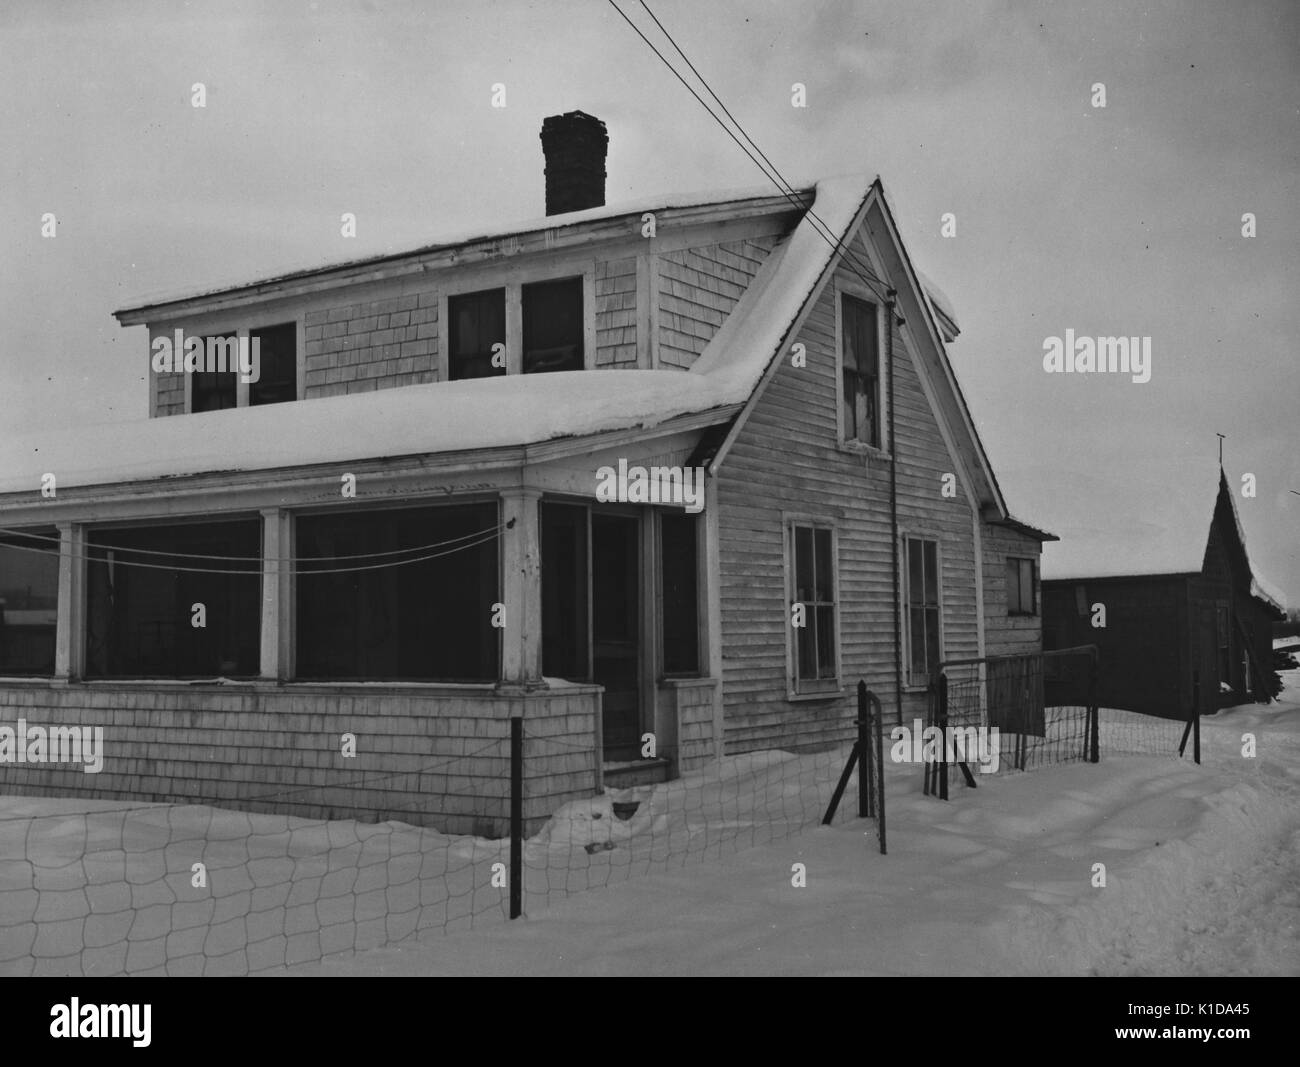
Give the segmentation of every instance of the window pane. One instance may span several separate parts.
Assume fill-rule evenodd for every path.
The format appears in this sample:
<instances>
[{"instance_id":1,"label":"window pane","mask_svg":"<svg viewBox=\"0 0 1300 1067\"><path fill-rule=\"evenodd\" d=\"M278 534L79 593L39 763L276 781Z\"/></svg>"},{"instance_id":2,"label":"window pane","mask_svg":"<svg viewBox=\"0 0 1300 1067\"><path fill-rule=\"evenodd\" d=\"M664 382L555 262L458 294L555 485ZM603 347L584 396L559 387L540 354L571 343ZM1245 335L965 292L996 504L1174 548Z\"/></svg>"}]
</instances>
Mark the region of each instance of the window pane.
<instances>
[{"instance_id":1,"label":"window pane","mask_svg":"<svg viewBox=\"0 0 1300 1067\"><path fill-rule=\"evenodd\" d=\"M799 679L814 679L818 677L817 664L818 660L815 611L810 610L805 613L805 626L793 629L796 636L796 648Z\"/></svg>"},{"instance_id":2,"label":"window pane","mask_svg":"<svg viewBox=\"0 0 1300 1067\"><path fill-rule=\"evenodd\" d=\"M253 344L257 343L258 358L257 369L259 373L258 380L249 384L249 405L278 403L296 400L297 354L296 350L297 330L296 324L288 323L251 331L249 340L250 352Z\"/></svg>"},{"instance_id":3,"label":"window pane","mask_svg":"<svg viewBox=\"0 0 1300 1067\"><path fill-rule=\"evenodd\" d=\"M827 529L817 528L814 532L814 539L816 550L815 585L815 600L824 603L834 602L834 566L831 531Z\"/></svg>"},{"instance_id":4,"label":"window pane","mask_svg":"<svg viewBox=\"0 0 1300 1067\"><path fill-rule=\"evenodd\" d=\"M91 532L88 536L86 671L91 677L252 677L259 669L261 608L261 523L259 519ZM214 556L243 557L237 560L202 558ZM196 615L195 605L202 605L202 615ZM154 553L184 553L179 557ZM193 625L201 616L204 626Z\"/></svg>"},{"instance_id":5,"label":"window pane","mask_svg":"<svg viewBox=\"0 0 1300 1067\"><path fill-rule=\"evenodd\" d=\"M35 528L0 538L0 676L53 675L55 656L59 555L56 530L52 527Z\"/></svg>"},{"instance_id":6,"label":"window pane","mask_svg":"<svg viewBox=\"0 0 1300 1067\"><path fill-rule=\"evenodd\" d=\"M1019 576L1019 562L1013 559L1007 559L1006 566L1007 608L1009 613L1017 613L1022 611L1020 599Z\"/></svg>"},{"instance_id":7,"label":"window pane","mask_svg":"<svg viewBox=\"0 0 1300 1067\"><path fill-rule=\"evenodd\" d=\"M941 658L940 639L940 622L938 608L925 608L926 644L926 671L939 663Z\"/></svg>"},{"instance_id":8,"label":"window pane","mask_svg":"<svg viewBox=\"0 0 1300 1067\"><path fill-rule=\"evenodd\" d=\"M910 663L910 673L912 684L919 684L924 682L927 676L927 668L925 648L925 632L924 609L917 607L910 607L908 611Z\"/></svg>"},{"instance_id":9,"label":"window pane","mask_svg":"<svg viewBox=\"0 0 1300 1067\"><path fill-rule=\"evenodd\" d=\"M196 412L229 409L237 406L237 376L239 347L237 333L205 336L202 365L207 369L191 373L191 411Z\"/></svg>"},{"instance_id":10,"label":"window pane","mask_svg":"<svg viewBox=\"0 0 1300 1067\"><path fill-rule=\"evenodd\" d=\"M939 601L938 586L937 543L932 541L923 542L925 566L925 604L930 605L937 605Z\"/></svg>"},{"instance_id":11,"label":"window pane","mask_svg":"<svg viewBox=\"0 0 1300 1067\"><path fill-rule=\"evenodd\" d=\"M823 606L816 609L818 677L831 678L835 677L835 659L834 608L829 606Z\"/></svg>"},{"instance_id":12,"label":"window pane","mask_svg":"<svg viewBox=\"0 0 1300 1067\"><path fill-rule=\"evenodd\" d=\"M1032 615L1035 611L1034 572L1034 564L1032 560L1020 560L1020 592L1022 611Z\"/></svg>"},{"instance_id":13,"label":"window pane","mask_svg":"<svg viewBox=\"0 0 1300 1067\"><path fill-rule=\"evenodd\" d=\"M842 375L842 400L844 415L844 427L843 431L845 440L858 440L861 424L859 414L860 384L857 372L845 366Z\"/></svg>"},{"instance_id":14,"label":"window pane","mask_svg":"<svg viewBox=\"0 0 1300 1067\"><path fill-rule=\"evenodd\" d=\"M499 676L499 631L491 626L492 605L499 601L497 538L488 536L499 523L496 503L300 517L297 521L298 674L299 678L371 680L492 681ZM398 555L342 560L327 557L391 552ZM378 569L337 571L341 568L372 567L389 564Z\"/></svg>"},{"instance_id":15,"label":"window pane","mask_svg":"<svg viewBox=\"0 0 1300 1067\"><path fill-rule=\"evenodd\" d=\"M807 604L815 599L814 588L814 557L812 545L812 529L808 527L795 527L795 600Z\"/></svg>"},{"instance_id":16,"label":"window pane","mask_svg":"<svg viewBox=\"0 0 1300 1067\"><path fill-rule=\"evenodd\" d=\"M669 674L694 673L699 670L698 611L698 578L696 520L693 515L663 512L661 518L662 638L664 672Z\"/></svg>"},{"instance_id":17,"label":"window pane","mask_svg":"<svg viewBox=\"0 0 1300 1067\"><path fill-rule=\"evenodd\" d=\"M585 507L544 502L540 505L543 652L543 675L578 681L590 681L588 649L588 592L587 511Z\"/></svg>"},{"instance_id":18,"label":"window pane","mask_svg":"<svg viewBox=\"0 0 1300 1067\"><path fill-rule=\"evenodd\" d=\"M493 289L450 297L448 301L449 333L449 375L452 380L506 374L505 366L494 367L492 363L492 348L494 344L505 344L505 289Z\"/></svg>"},{"instance_id":19,"label":"window pane","mask_svg":"<svg viewBox=\"0 0 1300 1067\"><path fill-rule=\"evenodd\" d=\"M917 540L910 539L906 541L907 553L908 578L907 589L907 599L909 604L918 605L923 604L924 592L924 570L923 543Z\"/></svg>"},{"instance_id":20,"label":"window pane","mask_svg":"<svg viewBox=\"0 0 1300 1067\"><path fill-rule=\"evenodd\" d=\"M581 277L559 281L531 284L522 287L523 353L523 373L534 373L583 369L583 285Z\"/></svg>"}]
</instances>

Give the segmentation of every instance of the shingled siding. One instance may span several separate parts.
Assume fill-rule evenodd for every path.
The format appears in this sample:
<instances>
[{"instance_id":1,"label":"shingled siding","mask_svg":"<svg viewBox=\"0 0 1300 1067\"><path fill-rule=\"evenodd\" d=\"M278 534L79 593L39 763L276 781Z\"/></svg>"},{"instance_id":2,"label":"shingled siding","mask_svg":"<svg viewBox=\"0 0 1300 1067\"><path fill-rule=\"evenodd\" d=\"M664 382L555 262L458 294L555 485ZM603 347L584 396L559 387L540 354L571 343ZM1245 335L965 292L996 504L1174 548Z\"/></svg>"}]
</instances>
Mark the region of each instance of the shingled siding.
<instances>
[{"instance_id":1,"label":"shingled siding","mask_svg":"<svg viewBox=\"0 0 1300 1067\"><path fill-rule=\"evenodd\" d=\"M757 237L751 239L664 253L658 256L659 361L664 366L689 369L733 309L775 244L776 237Z\"/></svg>"},{"instance_id":2,"label":"shingled siding","mask_svg":"<svg viewBox=\"0 0 1300 1067\"><path fill-rule=\"evenodd\" d=\"M595 362L598 367L608 369L635 368L637 364L637 262L635 258L598 262L595 279L597 348Z\"/></svg>"},{"instance_id":3,"label":"shingled siding","mask_svg":"<svg viewBox=\"0 0 1300 1067\"><path fill-rule=\"evenodd\" d=\"M104 728L104 769L93 775L74 765L0 763L0 794L190 803L325 819L396 820L455 833L502 837L509 832L509 717L521 714L526 720L524 817L530 834L564 801L593 795L598 771L595 741L600 692L589 686L510 696L468 687L431 696L412 689L360 695L340 687L305 687L291 691L244 686L50 686L11 684L0 687L0 725L14 726L21 717L32 727L78 725ZM341 756L341 737L348 732L356 736L356 758Z\"/></svg>"},{"instance_id":4,"label":"shingled siding","mask_svg":"<svg viewBox=\"0 0 1300 1067\"><path fill-rule=\"evenodd\" d=\"M185 380L182 374L172 372L158 373L150 368L152 382L152 410L156 416L165 416L185 413Z\"/></svg>"},{"instance_id":5,"label":"shingled siding","mask_svg":"<svg viewBox=\"0 0 1300 1067\"><path fill-rule=\"evenodd\" d=\"M1008 655L1042 651L1042 602L1039 564L1042 544L1034 538L1005 526L985 524L982 528L984 568L985 644L987 655ZM1008 615L1007 560L1011 557L1034 560L1037 611L1032 615Z\"/></svg>"},{"instance_id":6,"label":"shingled siding","mask_svg":"<svg viewBox=\"0 0 1300 1067\"><path fill-rule=\"evenodd\" d=\"M438 292L430 290L421 293L348 304L306 313L306 367L305 398L355 393L438 380Z\"/></svg>"},{"instance_id":7,"label":"shingled siding","mask_svg":"<svg viewBox=\"0 0 1300 1067\"><path fill-rule=\"evenodd\" d=\"M726 754L775 746L829 744L852 735L853 686L862 677L881 699L888 722L898 713L894 703L894 622L888 462L878 454L867 456L838 447L834 287L828 283L797 338L807 346L807 367L797 368L783 362L722 465L718 482L725 737ZM964 486L955 498L941 497L941 477L954 469L917 374L895 330L899 532L933 538L940 544L944 653L950 658L975 656L978 646L972 513ZM807 514L832 521L838 533L838 589L843 693L832 699L790 701L787 696L787 644L790 632L782 512ZM903 716L908 720L924 711L924 690L905 694Z\"/></svg>"}]
</instances>

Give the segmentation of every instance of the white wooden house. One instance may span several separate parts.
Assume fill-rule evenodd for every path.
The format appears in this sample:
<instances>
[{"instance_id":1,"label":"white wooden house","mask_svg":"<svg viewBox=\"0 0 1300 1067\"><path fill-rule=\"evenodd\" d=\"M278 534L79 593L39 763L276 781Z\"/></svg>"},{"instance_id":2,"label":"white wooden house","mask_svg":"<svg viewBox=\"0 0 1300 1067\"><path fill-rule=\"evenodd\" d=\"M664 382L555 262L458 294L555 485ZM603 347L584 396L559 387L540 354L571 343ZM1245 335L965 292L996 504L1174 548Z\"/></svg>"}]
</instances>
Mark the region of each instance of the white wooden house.
<instances>
[{"instance_id":1,"label":"white wooden house","mask_svg":"<svg viewBox=\"0 0 1300 1067\"><path fill-rule=\"evenodd\" d=\"M548 217L533 223L446 238L411 250L121 309L120 324L147 327L151 364L180 338L240 338L260 350L258 376L181 369L150 371L151 419L45 435L0 467L0 597L19 589L56 624L22 643L0 631L0 720L106 726L104 771L0 763L0 791L189 800L327 816L399 817L460 830L501 828L507 784L499 746L477 757L521 713L529 728L526 817L534 824L563 801L598 791L608 776L651 778L686 773L738 752L833 745L851 734L853 686L864 677L893 716L919 715L928 671L937 660L1040 648L1037 565L1044 534L1011 518L944 349L957 333L955 314L913 267L878 177L823 179L794 191L665 197L604 207L604 124L577 112L546 120ZM609 500L609 471L700 470L699 499ZM401 777L442 758L461 758L454 780ZM356 736L357 757L340 758L339 737Z\"/></svg>"}]
</instances>

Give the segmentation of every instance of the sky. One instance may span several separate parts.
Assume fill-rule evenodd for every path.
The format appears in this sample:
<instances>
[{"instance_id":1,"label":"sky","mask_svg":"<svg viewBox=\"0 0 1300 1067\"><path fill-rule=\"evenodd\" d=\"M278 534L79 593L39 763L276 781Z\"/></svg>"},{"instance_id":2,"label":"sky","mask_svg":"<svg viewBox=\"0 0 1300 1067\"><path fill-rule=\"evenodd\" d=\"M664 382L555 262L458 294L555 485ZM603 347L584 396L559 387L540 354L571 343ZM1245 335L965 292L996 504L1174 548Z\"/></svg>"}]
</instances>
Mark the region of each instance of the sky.
<instances>
[{"instance_id":1,"label":"sky","mask_svg":"<svg viewBox=\"0 0 1300 1067\"><path fill-rule=\"evenodd\" d=\"M1215 472L1219 440L1255 568L1300 606L1300 298L1300 5L1291 0L1221 3L953 2L646 0L751 137L788 177L863 171L881 176L914 261L954 302L963 333L948 353L1012 513L1070 540L1100 529L1131 529L1138 552L1145 506ZM601 117L610 129L607 200L618 203L672 192L761 186L765 179L606 1L69 3L8 0L0 10L0 201L5 237L0 249L0 452L19 435L147 416L148 345L144 327L119 328L111 312L162 292L196 290L296 267L410 248L446 233L543 215L541 118L577 108ZM1045 372L1044 342L1069 330L1080 336L1150 337L1152 377ZM639 0L617 2L675 60ZM1189 521L1209 527L1199 492L1188 492ZM357 237L340 236L342 213L357 215ZM207 107L192 107L192 85L204 83ZM806 86L806 107L792 107L793 83ZM57 217L56 237L42 237L44 214ZM492 107L494 85L505 85L505 107Z\"/></svg>"}]
</instances>

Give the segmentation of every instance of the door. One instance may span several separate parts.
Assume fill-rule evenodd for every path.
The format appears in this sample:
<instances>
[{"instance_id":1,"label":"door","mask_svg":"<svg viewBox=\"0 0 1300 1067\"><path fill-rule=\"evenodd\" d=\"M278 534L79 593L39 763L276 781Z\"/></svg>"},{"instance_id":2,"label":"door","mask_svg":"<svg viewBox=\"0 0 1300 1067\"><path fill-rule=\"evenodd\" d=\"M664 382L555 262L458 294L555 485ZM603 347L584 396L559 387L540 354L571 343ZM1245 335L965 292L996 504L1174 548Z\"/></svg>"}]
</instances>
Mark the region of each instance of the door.
<instances>
[{"instance_id":1,"label":"door","mask_svg":"<svg viewBox=\"0 0 1300 1067\"><path fill-rule=\"evenodd\" d=\"M636 517L591 513L591 632L593 680L604 687L603 710L604 760L625 761L638 758L640 746L640 645L639 548L640 523Z\"/></svg>"},{"instance_id":2,"label":"door","mask_svg":"<svg viewBox=\"0 0 1300 1067\"><path fill-rule=\"evenodd\" d=\"M1197 614L1198 620L1195 670L1199 679L1199 710L1201 714L1212 714L1217 710L1219 699L1219 664L1218 630L1215 609L1212 605L1201 605ZM1186 713L1191 709L1182 709Z\"/></svg>"}]
</instances>

